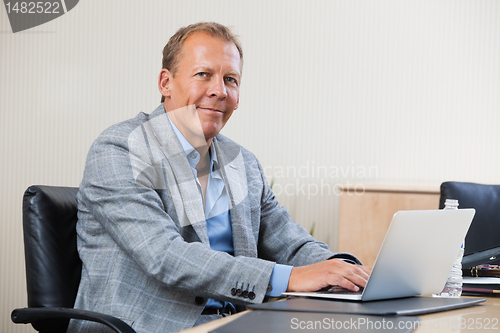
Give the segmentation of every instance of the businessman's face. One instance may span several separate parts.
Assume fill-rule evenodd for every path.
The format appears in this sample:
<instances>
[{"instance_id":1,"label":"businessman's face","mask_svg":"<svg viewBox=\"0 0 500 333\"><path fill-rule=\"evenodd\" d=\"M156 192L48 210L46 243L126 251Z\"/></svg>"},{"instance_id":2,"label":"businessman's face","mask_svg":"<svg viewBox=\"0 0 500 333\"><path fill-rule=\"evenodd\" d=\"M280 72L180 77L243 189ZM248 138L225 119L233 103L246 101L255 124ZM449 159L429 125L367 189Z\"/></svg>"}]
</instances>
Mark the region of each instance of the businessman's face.
<instances>
[{"instance_id":1,"label":"businessman's face","mask_svg":"<svg viewBox=\"0 0 500 333\"><path fill-rule=\"evenodd\" d=\"M204 32L197 32L187 37L183 45L180 59L175 77L165 68L160 74L159 82L160 90L165 97L165 107L167 112L182 108L193 114L186 117L192 117L193 121L200 123L206 142L210 143L212 138L216 136L224 126L238 105L239 101L239 88L241 76L241 66L239 53L235 45L222 39L214 37Z\"/></svg>"}]
</instances>

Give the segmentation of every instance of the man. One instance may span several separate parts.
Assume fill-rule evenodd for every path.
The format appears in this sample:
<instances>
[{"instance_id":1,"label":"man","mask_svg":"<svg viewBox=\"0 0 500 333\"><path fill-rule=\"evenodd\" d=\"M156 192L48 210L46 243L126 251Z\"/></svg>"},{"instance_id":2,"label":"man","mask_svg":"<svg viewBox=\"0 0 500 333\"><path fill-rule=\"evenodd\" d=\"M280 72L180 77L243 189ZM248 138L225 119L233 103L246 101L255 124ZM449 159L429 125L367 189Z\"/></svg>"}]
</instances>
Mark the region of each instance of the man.
<instances>
[{"instance_id":1,"label":"man","mask_svg":"<svg viewBox=\"0 0 500 333\"><path fill-rule=\"evenodd\" d=\"M365 285L370 271L349 254L332 254L324 243L317 242L280 207L266 181L261 167L254 155L219 133L238 106L243 58L242 50L237 40L227 28L215 23L199 23L180 29L170 40L164 50L163 68L160 73L158 83L163 103L150 115L141 113L135 118L113 126L103 132L91 147L78 197L79 207L77 230L79 251L83 264L81 281L75 307L110 314L127 322L138 332L167 332L179 330L230 314L243 304L263 302L266 296L278 296L285 291L310 291L333 285L339 285L351 290L357 290ZM94 332L105 331L99 324L72 320L68 332Z\"/></svg>"}]
</instances>

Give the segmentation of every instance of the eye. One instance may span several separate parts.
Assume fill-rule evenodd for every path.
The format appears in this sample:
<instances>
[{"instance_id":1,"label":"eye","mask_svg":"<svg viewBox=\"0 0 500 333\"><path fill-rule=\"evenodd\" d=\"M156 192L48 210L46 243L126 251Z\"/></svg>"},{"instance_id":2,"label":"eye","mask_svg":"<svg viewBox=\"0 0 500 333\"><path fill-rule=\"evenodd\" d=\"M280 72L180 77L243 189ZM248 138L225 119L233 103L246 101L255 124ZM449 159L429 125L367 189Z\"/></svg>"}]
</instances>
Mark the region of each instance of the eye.
<instances>
[{"instance_id":1,"label":"eye","mask_svg":"<svg viewBox=\"0 0 500 333\"><path fill-rule=\"evenodd\" d=\"M230 82L228 83L238 84L237 80L235 78L231 77L226 77L226 81Z\"/></svg>"},{"instance_id":2,"label":"eye","mask_svg":"<svg viewBox=\"0 0 500 333\"><path fill-rule=\"evenodd\" d=\"M208 76L208 73L204 72L198 72L200 73L196 73L196 76L200 77L204 77Z\"/></svg>"}]
</instances>

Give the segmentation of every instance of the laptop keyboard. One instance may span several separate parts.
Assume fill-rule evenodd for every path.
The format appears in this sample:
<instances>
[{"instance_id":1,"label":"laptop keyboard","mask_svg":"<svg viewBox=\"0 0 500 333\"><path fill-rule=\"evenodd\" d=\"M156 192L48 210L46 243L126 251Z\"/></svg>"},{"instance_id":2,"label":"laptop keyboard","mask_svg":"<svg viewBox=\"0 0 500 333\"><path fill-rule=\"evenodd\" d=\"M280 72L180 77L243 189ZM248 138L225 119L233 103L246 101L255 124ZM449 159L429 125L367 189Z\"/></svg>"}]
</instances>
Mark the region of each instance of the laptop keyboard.
<instances>
[{"instance_id":1,"label":"laptop keyboard","mask_svg":"<svg viewBox=\"0 0 500 333\"><path fill-rule=\"evenodd\" d=\"M363 293L363 289L365 288L361 288L357 291L351 291L347 289L341 287L335 286L330 287L324 288L318 291L318 293L325 294L339 294L356 295L360 295Z\"/></svg>"}]
</instances>

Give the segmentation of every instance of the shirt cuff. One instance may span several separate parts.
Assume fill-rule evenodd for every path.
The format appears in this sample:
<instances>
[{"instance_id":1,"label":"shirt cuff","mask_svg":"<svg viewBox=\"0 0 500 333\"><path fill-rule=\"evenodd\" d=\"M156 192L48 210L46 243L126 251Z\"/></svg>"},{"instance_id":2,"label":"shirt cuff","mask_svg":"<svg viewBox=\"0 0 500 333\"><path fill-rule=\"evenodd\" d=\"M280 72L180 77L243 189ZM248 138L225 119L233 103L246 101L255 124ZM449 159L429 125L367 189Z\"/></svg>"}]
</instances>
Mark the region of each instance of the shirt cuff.
<instances>
[{"instance_id":1,"label":"shirt cuff","mask_svg":"<svg viewBox=\"0 0 500 333\"><path fill-rule=\"evenodd\" d=\"M267 292L266 291L266 296L271 297L279 297L287 289L290 276L293 266L283 265L279 264L275 264L271 276Z\"/></svg>"}]
</instances>

